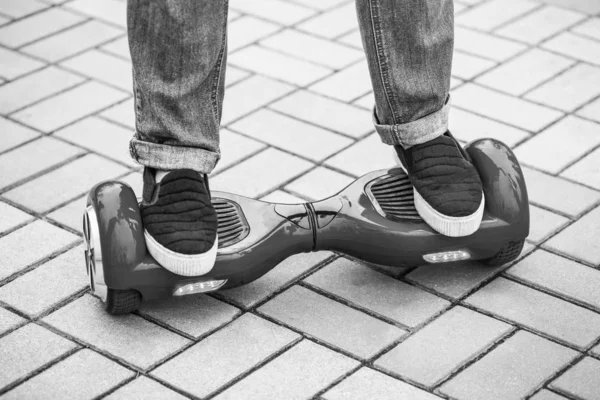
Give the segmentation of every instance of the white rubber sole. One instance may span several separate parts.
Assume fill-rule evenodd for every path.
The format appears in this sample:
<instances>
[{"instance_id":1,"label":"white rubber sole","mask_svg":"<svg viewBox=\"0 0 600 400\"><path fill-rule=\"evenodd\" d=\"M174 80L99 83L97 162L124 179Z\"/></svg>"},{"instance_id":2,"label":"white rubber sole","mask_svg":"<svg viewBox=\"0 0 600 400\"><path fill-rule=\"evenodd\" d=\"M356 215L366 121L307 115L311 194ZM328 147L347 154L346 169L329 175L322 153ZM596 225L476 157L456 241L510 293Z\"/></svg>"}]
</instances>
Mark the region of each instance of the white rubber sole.
<instances>
[{"instance_id":1,"label":"white rubber sole","mask_svg":"<svg viewBox=\"0 0 600 400\"><path fill-rule=\"evenodd\" d=\"M181 254L168 249L160 244L145 230L144 234L148 251L157 262L166 269L178 275L187 276L199 276L208 273L214 266L216 259L218 247L218 235L215 239L215 242L210 250L202 254L194 255Z\"/></svg>"}]
</instances>

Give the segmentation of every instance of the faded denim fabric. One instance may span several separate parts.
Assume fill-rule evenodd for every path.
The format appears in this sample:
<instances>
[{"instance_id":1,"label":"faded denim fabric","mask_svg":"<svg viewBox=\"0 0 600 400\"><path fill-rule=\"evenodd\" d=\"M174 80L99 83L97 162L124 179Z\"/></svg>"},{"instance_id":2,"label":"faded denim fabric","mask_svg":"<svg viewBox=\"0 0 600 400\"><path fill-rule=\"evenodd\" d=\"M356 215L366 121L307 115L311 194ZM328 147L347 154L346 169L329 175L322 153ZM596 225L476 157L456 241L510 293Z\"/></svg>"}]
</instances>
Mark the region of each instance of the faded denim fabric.
<instances>
[{"instance_id":1,"label":"faded denim fabric","mask_svg":"<svg viewBox=\"0 0 600 400\"><path fill-rule=\"evenodd\" d=\"M224 93L224 82L227 52L227 0L128 0L127 15L129 42L133 65L136 123L136 132L130 144L132 158L144 166L167 170L187 168L210 174L220 157L219 144L219 129ZM384 143L407 147L433 139L446 131L448 123L450 74L453 48L453 0L356 0L360 30L367 57L376 103L373 113L375 127Z\"/></svg>"}]
</instances>

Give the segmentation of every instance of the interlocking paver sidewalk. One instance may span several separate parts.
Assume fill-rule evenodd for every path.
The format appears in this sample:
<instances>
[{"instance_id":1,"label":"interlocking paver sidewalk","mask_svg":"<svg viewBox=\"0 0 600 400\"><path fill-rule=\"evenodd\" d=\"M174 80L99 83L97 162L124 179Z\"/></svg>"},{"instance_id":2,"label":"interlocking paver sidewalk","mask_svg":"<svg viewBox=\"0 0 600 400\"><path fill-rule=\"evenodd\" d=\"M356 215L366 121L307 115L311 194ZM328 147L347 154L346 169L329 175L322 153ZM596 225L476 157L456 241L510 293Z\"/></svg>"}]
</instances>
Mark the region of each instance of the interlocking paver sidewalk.
<instances>
[{"instance_id":1,"label":"interlocking paver sidewalk","mask_svg":"<svg viewBox=\"0 0 600 400\"><path fill-rule=\"evenodd\" d=\"M100 301L89 294L82 255L81 214L89 188L100 180L120 178L141 195L141 168L129 158L128 142L135 128L125 0L0 0L0 361L0 399L152 399L358 399L464 400L529 398L534 400L599 399L600 378L600 3L596 0L455 0L455 49L452 73L450 128L463 143L485 136L501 140L513 148L523 166L531 204L531 231L523 253L512 265L491 268L475 262L393 269L359 263L328 252L295 255L252 284L219 293L144 304L136 314L112 318L102 310ZM393 154L374 131L371 118L374 99L353 0L230 0L229 55L221 137L222 158L211 177L211 188L274 201L294 203L329 196L366 172L395 165Z\"/></svg>"}]
</instances>

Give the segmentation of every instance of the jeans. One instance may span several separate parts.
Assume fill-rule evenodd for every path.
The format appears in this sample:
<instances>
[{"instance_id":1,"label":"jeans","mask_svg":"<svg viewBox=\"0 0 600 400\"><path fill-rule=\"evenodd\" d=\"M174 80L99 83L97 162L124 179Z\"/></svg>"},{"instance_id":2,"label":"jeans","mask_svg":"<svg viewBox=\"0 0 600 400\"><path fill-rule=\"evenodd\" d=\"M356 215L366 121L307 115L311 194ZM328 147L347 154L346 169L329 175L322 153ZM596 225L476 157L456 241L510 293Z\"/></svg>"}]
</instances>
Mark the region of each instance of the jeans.
<instances>
[{"instance_id":1,"label":"jeans","mask_svg":"<svg viewBox=\"0 0 600 400\"><path fill-rule=\"evenodd\" d=\"M189 168L202 173L210 173L220 158L219 129L224 93L224 81L227 53L227 0L128 0L127 13L129 45L132 58L136 117L136 132L130 144L132 158L144 166L166 170ZM431 140L446 132L448 123L450 74L453 48L453 0L355 0L362 39L367 58L375 99L373 119L376 130L385 144L408 147Z\"/></svg>"}]
</instances>

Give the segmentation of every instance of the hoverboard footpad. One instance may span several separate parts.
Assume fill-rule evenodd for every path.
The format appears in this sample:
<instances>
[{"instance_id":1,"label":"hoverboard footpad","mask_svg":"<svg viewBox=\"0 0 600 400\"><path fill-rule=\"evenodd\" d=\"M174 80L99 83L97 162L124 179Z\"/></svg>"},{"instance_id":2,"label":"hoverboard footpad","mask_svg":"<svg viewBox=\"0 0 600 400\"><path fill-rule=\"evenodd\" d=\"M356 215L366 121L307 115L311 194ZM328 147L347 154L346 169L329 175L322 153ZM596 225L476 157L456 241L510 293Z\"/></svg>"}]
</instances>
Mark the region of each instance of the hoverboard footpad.
<instances>
[{"instance_id":1,"label":"hoverboard footpad","mask_svg":"<svg viewBox=\"0 0 600 400\"><path fill-rule=\"evenodd\" d=\"M212 202L218 217L218 228L217 232L219 239L219 243L218 248L228 247L241 241L247 236L250 230L249 225L244 216L239 205L227 199L219 198L213 198Z\"/></svg>"},{"instance_id":2,"label":"hoverboard footpad","mask_svg":"<svg viewBox=\"0 0 600 400\"><path fill-rule=\"evenodd\" d=\"M422 220L414 205L414 200L413 187L408 177L404 172L400 174L388 174L376 179L368 184L366 190L376 210L384 217L389 219L410 220Z\"/></svg>"}]
</instances>

